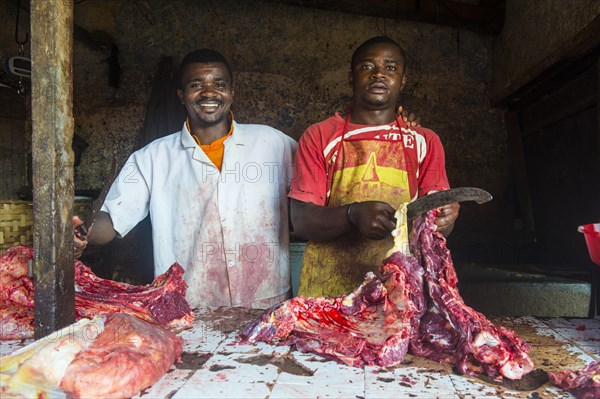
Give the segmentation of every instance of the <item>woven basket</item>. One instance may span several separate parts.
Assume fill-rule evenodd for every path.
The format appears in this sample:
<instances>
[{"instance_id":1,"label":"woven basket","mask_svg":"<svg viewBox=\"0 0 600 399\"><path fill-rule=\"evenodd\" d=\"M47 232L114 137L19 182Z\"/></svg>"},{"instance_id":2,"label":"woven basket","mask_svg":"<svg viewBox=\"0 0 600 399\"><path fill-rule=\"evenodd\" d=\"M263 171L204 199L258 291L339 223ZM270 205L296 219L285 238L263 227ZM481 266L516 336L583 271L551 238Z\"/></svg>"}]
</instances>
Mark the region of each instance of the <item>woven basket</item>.
<instances>
[{"instance_id":1,"label":"woven basket","mask_svg":"<svg viewBox=\"0 0 600 399\"><path fill-rule=\"evenodd\" d=\"M0 252L16 245L32 245L33 208L32 201L0 201ZM84 218L91 206L91 201L78 201L74 201L74 214Z\"/></svg>"},{"instance_id":2,"label":"woven basket","mask_svg":"<svg viewBox=\"0 0 600 399\"><path fill-rule=\"evenodd\" d=\"M32 241L31 230L33 221L32 208L32 201L4 201L0 203L0 249L5 250L15 245L32 245Z\"/></svg>"}]
</instances>

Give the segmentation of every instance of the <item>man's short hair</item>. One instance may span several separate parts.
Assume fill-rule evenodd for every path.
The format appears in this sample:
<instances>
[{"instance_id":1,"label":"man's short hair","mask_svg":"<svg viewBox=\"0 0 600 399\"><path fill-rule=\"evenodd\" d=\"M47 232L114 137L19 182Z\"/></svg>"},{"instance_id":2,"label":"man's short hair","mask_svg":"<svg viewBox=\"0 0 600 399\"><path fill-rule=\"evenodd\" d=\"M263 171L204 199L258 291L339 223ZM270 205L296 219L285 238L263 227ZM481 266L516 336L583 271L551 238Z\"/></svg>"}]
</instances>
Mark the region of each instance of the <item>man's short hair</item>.
<instances>
[{"instance_id":1,"label":"man's short hair","mask_svg":"<svg viewBox=\"0 0 600 399\"><path fill-rule=\"evenodd\" d=\"M358 47L354 52L351 59L351 69L353 69L355 65L357 55L364 50L369 47L373 45L380 44L390 44L396 46L399 50L402 57L406 64L406 58L404 50L401 45L394 40L386 36L377 36L367 40L360 45Z\"/></svg>"},{"instance_id":2,"label":"man's short hair","mask_svg":"<svg viewBox=\"0 0 600 399\"><path fill-rule=\"evenodd\" d=\"M220 53L211 49L206 48L193 51L187 54L182 60L177 73L178 81L179 88L183 88L183 84L182 79L184 70L187 65L197 63L207 63L216 62L224 64L226 67L232 84L233 82L233 74L230 66L226 58Z\"/></svg>"}]
</instances>

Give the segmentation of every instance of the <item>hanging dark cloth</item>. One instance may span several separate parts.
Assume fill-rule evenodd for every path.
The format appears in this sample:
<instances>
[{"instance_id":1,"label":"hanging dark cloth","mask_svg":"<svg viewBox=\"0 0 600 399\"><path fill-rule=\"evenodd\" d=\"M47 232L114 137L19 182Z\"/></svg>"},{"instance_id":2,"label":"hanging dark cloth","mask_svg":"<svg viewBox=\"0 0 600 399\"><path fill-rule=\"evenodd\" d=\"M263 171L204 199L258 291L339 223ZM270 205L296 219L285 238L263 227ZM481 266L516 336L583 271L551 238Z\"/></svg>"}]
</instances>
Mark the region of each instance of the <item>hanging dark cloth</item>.
<instances>
[{"instance_id":1,"label":"hanging dark cloth","mask_svg":"<svg viewBox=\"0 0 600 399\"><path fill-rule=\"evenodd\" d=\"M177 74L177 69L174 64L172 57L163 56L159 62L146 112L143 128L139 140L139 147L142 147L156 139L181 130L185 118L186 112L177 95L176 90L178 89Z\"/></svg>"}]
</instances>

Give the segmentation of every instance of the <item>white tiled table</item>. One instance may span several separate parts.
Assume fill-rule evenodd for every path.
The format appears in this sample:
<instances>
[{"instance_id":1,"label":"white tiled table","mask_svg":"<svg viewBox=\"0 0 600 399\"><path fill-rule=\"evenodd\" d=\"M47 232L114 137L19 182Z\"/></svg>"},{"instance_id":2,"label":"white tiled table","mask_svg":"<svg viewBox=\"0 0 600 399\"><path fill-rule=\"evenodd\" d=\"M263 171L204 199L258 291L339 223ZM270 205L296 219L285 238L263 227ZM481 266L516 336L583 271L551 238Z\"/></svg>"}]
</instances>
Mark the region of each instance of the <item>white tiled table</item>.
<instances>
[{"instance_id":1,"label":"white tiled table","mask_svg":"<svg viewBox=\"0 0 600 399\"><path fill-rule=\"evenodd\" d=\"M251 317L245 309L198 310L194 328L180 333L184 341L182 363L174 366L161 380L139 394L139 398L369 398L573 398L570 394L548 383L534 391L514 391L485 383L473 378L454 374L450 366L408 355L402 365L389 369L375 367L353 368L310 354L303 354L287 346L274 346L262 343L254 345L236 345L236 334ZM600 359L600 319L538 319L530 317L492 319L497 323L516 330L532 347L531 354L537 367L549 372L566 368L578 368L592 361ZM15 341L0 343L0 354L6 354L27 343ZM305 366L302 373L297 372L301 367L280 366L282 358Z\"/></svg>"}]
</instances>

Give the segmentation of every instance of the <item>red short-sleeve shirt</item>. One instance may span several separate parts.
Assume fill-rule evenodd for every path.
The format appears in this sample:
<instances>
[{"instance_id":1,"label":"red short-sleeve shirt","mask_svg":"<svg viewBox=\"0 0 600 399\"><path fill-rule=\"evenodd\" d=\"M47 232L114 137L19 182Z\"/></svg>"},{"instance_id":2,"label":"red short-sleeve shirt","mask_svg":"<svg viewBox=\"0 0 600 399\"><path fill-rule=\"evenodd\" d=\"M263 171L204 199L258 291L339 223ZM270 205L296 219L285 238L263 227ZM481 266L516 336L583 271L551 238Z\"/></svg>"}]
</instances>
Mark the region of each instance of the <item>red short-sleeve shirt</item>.
<instances>
[{"instance_id":1,"label":"red short-sleeve shirt","mask_svg":"<svg viewBox=\"0 0 600 399\"><path fill-rule=\"evenodd\" d=\"M422 197L431 191L447 190L450 186L447 179L443 146L438 135L431 130L421 127L409 127L400 119L396 122L378 126L347 124L344 140L363 140L379 141L383 144L401 140L404 148L402 157L388 157L382 161L388 167L393 167L407 172L410 198ZM321 205L328 204L333 175L340 166L336 159L342 145L342 135L346 121L337 112L335 115L308 128L300 139L295 161L294 175L288 197L304 202L309 202Z\"/></svg>"}]
</instances>

